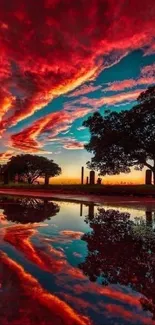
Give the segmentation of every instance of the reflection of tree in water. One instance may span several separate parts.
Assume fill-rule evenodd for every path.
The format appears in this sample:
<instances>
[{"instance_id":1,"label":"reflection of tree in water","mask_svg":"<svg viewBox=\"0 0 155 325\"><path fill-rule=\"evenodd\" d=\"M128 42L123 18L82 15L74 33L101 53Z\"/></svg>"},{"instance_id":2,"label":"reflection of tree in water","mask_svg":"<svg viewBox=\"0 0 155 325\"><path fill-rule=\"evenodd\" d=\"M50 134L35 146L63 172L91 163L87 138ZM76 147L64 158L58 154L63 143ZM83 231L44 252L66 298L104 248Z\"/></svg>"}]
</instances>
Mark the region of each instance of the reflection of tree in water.
<instances>
[{"instance_id":1,"label":"reflection of tree in water","mask_svg":"<svg viewBox=\"0 0 155 325\"><path fill-rule=\"evenodd\" d=\"M144 308L153 312L155 319L155 235L151 227L144 223L139 225L132 221L128 213L120 213L120 211L99 209L97 214L92 218L86 217L86 222L89 223L92 232L83 235L82 240L87 241L88 251L88 255L85 261L78 266L82 269L85 275L87 275L91 281L96 281L99 276L102 280L102 284L106 285L109 283L119 283L122 285L128 285L137 291L143 294L146 298L141 298L141 302Z\"/></svg>"},{"instance_id":2,"label":"reflection of tree in water","mask_svg":"<svg viewBox=\"0 0 155 325\"><path fill-rule=\"evenodd\" d=\"M21 198L17 197L19 198L11 198L7 199L5 198L1 198L0 203L0 207L4 210L3 212L7 219L8 220L13 222L20 223L24 224L29 223L41 222L54 216L58 213L60 208L57 204L47 200L48 199L27 198Z\"/></svg>"}]
</instances>

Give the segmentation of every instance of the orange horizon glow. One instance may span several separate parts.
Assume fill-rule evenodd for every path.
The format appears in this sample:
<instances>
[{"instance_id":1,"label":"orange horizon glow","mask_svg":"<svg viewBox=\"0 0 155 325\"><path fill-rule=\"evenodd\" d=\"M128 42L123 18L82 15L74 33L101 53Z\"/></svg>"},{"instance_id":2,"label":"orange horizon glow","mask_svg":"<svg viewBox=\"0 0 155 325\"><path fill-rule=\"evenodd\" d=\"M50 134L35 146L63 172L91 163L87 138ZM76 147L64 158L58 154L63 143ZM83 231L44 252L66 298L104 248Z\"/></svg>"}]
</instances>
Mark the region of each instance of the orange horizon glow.
<instances>
[{"instance_id":1,"label":"orange horizon glow","mask_svg":"<svg viewBox=\"0 0 155 325\"><path fill-rule=\"evenodd\" d=\"M136 185L145 184L145 182L144 175L132 178L131 175L119 176L121 175L118 175L114 176L109 176L101 177L102 179L102 184L113 185L123 185L132 184ZM76 177L71 178L65 177L67 178L63 177L59 176L60 177L50 178L50 184L58 184L62 185L76 184L81 184L81 179ZM86 180L84 180L84 184L86 184ZM97 177L96 178L97 180Z\"/></svg>"}]
</instances>

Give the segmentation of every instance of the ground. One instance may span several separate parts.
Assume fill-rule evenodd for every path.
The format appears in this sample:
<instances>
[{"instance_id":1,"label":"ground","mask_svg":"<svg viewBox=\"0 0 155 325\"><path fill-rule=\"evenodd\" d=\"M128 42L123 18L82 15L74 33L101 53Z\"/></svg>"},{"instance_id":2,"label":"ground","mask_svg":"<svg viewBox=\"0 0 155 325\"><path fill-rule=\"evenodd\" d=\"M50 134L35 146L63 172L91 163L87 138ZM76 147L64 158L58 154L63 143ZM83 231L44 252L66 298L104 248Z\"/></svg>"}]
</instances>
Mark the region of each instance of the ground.
<instances>
[{"instance_id":1,"label":"ground","mask_svg":"<svg viewBox=\"0 0 155 325\"><path fill-rule=\"evenodd\" d=\"M119 196L127 197L133 199L133 197L137 197L142 198L146 197L149 198L155 198L155 185L92 185L94 186L88 185L50 185L45 187L44 185L42 185L8 184L10 185L6 185L0 186L0 193L14 194L19 195L25 195L43 197L41 196L47 197L51 197L54 195L62 195L67 195L76 197L78 196L82 197L93 196L99 197L108 196Z\"/></svg>"}]
</instances>

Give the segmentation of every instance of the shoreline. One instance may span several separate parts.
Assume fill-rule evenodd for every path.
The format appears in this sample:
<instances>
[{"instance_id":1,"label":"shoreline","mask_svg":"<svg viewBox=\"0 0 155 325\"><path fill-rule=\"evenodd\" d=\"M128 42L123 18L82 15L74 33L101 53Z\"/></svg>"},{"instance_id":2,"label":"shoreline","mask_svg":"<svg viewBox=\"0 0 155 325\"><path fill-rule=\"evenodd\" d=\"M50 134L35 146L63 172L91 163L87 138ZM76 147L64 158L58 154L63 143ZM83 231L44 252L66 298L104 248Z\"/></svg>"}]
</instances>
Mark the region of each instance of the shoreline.
<instances>
[{"instance_id":1,"label":"shoreline","mask_svg":"<svg viewBox=\"0 0 155 325\"><path fill-rule=\"evenodd\" d=\"M94 203L95 204L102 204L109 205L114 204L119 206L120 204L123 205L136 205L147 206L147 204L151 204L155 205L155 197L149 197L129 196L123 195L125 196L117 195L99 195L83 193L68 193L57 191L38 189L30 189L32 190L26 189L0 188L0 195L22 196L31 197L41 198L45 198L53 200L66 201L88 204Z\"/></svg>"}]
</instances>

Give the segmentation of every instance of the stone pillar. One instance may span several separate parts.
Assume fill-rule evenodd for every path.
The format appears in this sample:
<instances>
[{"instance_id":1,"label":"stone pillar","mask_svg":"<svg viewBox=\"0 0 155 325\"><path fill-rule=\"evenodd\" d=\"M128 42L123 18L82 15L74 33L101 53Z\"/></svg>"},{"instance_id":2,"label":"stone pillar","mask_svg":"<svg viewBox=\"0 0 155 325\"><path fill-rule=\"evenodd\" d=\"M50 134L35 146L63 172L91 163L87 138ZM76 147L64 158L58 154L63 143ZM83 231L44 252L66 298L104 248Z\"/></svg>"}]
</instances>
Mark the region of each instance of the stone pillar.
<instances>
[{"instance_id":1,"label":"stone pillar","mask_svg":"<svg viewBox=\"0 0 155 325\"><path fill-rule=\"evenodd\" d=\"M94 185L95 183L95 172L94 171L90 171L90 185Z\"/></svg>"},{"instance_id":2,"label":"stone pillar","mask_svg":"<svg viewBox=\"0 0 155 325\"><path fill-rule=\"evenodd\" d=\"M152 215L152 211L148 210L147 209L145 213L146 215L146 225L151 228L152 228L152 224L153 220Z\"/></svg>"},{"instance_id":3,"label":"stone pillar","mask_svg":"<svg viewBox=\"0 0 155 325\"><path fill-rule=\"evenodd\" d=\"M152 171L149 169L146 170L145 179L145 184L147 185L151 185L152 183Z\"/></svg>"},{"instance_id":4,"label":"stone pillar","mask_svg":"<svg viewBox=\"0 0 155 325\"><path fill-rule=\"evenodd\" d=\"M83 204L81 202L80 207L80 216L84 215L83 214Z\"/></svg>"},{"instance_id":5,"label":"stone pillar","mask_svg":"<svg viewBox=\"0 0 155 325\"><path fill-rule=\"evenodd\" d=\"M81 183L83 186L84 180L84 167L82 167L81 170Z\"/></svg>"},{"instance_id":6,"label":"stone pillar","mask_svg":"<svg viewBox=\"0 0 155 325\"><path fill-rule=\"evenodd\" d=\"M100 178L97 179L97 184L100 185L101 185L102 181L102 179Z\"/></svg>"},{"instance_id":7,"label":"stone pillar","mask_svg":"<svg viewBox=\"0 0 155 325\"><path fill-rule=\"evenodd\" d=\"M94 205L92 202L90 205L89 203L88 210L88 215L90 220L92 220L94 217Z\"/></svg>"},{"instance_id":8,"label":"stone pillar","mask_svg":"<svg viewBox=\"0 0 155 325\"><path fill-rule=\"evenodd\" d=\"M87 186L89 183L89 177L87 175L86 182Z\"/></svg>"}]
</instances>

